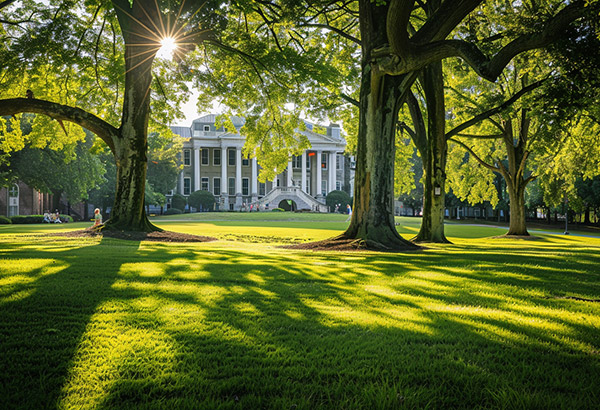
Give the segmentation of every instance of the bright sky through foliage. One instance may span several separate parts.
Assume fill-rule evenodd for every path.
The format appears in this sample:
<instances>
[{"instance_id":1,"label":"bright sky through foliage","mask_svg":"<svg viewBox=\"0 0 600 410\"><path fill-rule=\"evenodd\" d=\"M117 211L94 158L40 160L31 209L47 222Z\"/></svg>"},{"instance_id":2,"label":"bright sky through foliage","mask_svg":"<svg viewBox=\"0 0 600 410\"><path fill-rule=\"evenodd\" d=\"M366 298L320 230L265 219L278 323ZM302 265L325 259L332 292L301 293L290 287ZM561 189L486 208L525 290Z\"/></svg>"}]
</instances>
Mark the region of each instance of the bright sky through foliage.
<instances>
[{"instance_id":1,"label":"bright sky through foliage","mask_svg":"<svg viewBox=\"0 0 600 410\"><path fill-rule=\"evenodd\" d=\"M170 60L173 58L173 52L177 49L177 45L175 39L171 37L165 37L160 41L161 47L157 53L157 57L160 58Z\"/></svg>"}]
</instances>

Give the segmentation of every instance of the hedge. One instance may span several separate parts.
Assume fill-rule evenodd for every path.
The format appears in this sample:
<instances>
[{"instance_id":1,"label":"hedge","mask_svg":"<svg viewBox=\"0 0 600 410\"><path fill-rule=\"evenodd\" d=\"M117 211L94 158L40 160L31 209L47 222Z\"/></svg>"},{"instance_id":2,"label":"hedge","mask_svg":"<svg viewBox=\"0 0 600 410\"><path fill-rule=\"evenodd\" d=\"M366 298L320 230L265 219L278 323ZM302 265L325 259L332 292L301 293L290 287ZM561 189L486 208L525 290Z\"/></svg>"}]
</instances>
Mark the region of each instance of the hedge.
<instances>
[{"instance_id":1,"label":"hedge","mask_svg":"<svg viewBox=\"0 0 600 410\"><path fill-rule=\"evenodd\" d=\"M39 224L44 223L44 215L18 215L10 217L13 224ZM73 218L69 215L63 214L58 215L63 223L73 222Z\"/></svg>"},{"instance_id":2,"label":"hedge","mask_svg":"<svg viewBox=\"0 0 600 410\"><path fill-rule=\"evenodd\" d=\"M4 216L0 216L0 224L12 224L11 218L10 220L9 218Z\"/></svg>"},{"instance_id":3,"label":"hedge","mask_svg":"<svg viewBox=\"0 0 600 410\"><path fill-rule=\"evenodd\" d=\"M164 215L172 215L181 214L184 212L180 209L176 208L170 208L164 212Z\"/></svg>"}]
</instances>

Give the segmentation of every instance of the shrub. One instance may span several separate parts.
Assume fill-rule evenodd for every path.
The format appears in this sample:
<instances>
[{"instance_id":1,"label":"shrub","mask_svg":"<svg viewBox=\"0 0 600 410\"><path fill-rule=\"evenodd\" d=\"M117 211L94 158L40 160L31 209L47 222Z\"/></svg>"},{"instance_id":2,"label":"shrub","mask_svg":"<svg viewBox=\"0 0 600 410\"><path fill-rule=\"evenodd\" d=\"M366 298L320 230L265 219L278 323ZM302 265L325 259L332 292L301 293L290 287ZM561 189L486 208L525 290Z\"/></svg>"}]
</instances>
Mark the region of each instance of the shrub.
<instances>
[{"instance_id":1,"label":"shrub","mask_svg":"<svg viewBox=\"0 0 600 410\"><path fill-rule=\"evenodd\" d=\"M10 220L9 218L4 216L0 216L0 224L12 224L11 218Z\"/></svg>"},{"instance_id":2,"label":"shrub","mask_svg":"<svg viewBox=\"0 0 600 410\"><path fill-rule=\"evenodd\" d=\"M275 208L270 211L274 212L285 212L285 210L281 208Z\"/></svg>"},{"instance_id":3,"label":"shrub","mask_svg":"<svg viewBox=\"0 0 600 410\"><path fill-rule=\"evenodd\" d=\"M329 193L326 197L326 204L329 208L331 213L335 211L335 207L339 204L338 212L343 213L347 213L347 205L351 205L352 201L351 197L344 191L334 190Z\"/></svg>"},{"instance_id":4,"label":"shrub","mask_svg":"<svg viewBox=\"0 0 600 410\"><path fill-rule=\"evenodd\" d=\"M180 194L174 194L171 200L171 208L175 208L180 210L184 210L187 204L187 198L184 196Z\"/></svg>"},{"instance_id":5,"label":"shrub","mask_svg":"<svg viewBox=\"0 0 600 410\"><path fill-rule=\"evenodd\" d=\"M42 215L17 215L11 217L11 220L13 224L32 224L43 223L44 216Z\"/></svg>"},{"instance_id":6,"label":"shrub","mask_svg":"<svg viewBox=\"0 0 600 410\"><path fill-rule=\"evenodd\" d=\"M176 208L170 208L164 212L164 215L172 215L181 214L184 212L180 209Z\"/></svg>"},{"instance_id":7,"label":"shrub","mask_svg":"<svg viewBox=\"0 0 600 410\"><path fill-rule=\"evenodd\" d=\"M58 215L63 223L73 222L73 218L69 215L63 214Z\"/></svg>"},{"instance_id":8,"label":"shrub","mask_svg":"<svg viewBox=\"0 0 600 410\"><path fill-rule=\"evenodd\" d=\"M212 210L214 206L215 202L215 197L211 192L204 190L199 190L192 193L188 198L188 204L193 207L199 210Z\"/></svg>"}]
</instances>

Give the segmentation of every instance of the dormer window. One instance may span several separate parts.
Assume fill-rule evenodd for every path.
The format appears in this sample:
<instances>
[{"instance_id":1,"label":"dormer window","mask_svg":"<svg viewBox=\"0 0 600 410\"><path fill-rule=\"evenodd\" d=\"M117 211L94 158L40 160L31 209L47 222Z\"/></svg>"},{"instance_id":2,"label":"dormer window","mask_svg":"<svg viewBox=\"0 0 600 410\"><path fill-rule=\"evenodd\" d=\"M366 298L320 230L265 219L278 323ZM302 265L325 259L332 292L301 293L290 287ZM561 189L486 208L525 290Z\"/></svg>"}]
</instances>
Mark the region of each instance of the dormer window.
<instances>
[{"instance_id":1,"label":"dormer window","mask_svg":"<svg viewBox=\"0 0 600 410\"><path fill-rule=\"evenodd\" d=\"M210 131L210 126L208 125L204 125L204 131L206 132Z\"/></svg>"}]
</instances>

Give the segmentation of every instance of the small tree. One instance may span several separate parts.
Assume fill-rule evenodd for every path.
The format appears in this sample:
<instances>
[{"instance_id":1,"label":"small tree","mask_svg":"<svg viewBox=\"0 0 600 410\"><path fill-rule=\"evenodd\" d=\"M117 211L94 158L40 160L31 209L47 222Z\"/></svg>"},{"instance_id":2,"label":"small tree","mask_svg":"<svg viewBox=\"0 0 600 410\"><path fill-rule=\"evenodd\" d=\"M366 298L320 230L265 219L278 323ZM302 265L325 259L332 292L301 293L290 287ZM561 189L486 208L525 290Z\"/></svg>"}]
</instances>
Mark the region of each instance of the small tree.
<instances>
[{"instance_id":1,"label":"small tree","mask_svg":"<svg viewBox=\"0 0 600 410\"><path fill-rule=\"evenodd\" d=\"M177 209L184 210L186 206L187 202L187 198L184 196L180 194L174 194L172 198L171 203L171 207Z\"/></svg>"},{"instance_id":2,"label":"small tree","mask_svg":"<svg viewBox=\"0 0 600 410\"><path fill-rule=\"evenodd\" d=\"M192 193L188 198L188 204L193 207L199 210L204 210L209 211L213 209L215 202L215 198L213 194L209 191L203 190L199 190Z\"/></svg>"},{"instance_id":3,"label":"small tree","mask_svg":"<svg viewBox=\"0 0 600 410\"><path fill-rule=\"evenodd\" d=\"M351 204L352 199L346 192L337 190L333 190L326 197L326 205L329 207L331 212L334 212L336 205L339 205L339 212L342 213L346 210L347 205Z\"/></svg>"}]
</instances>

